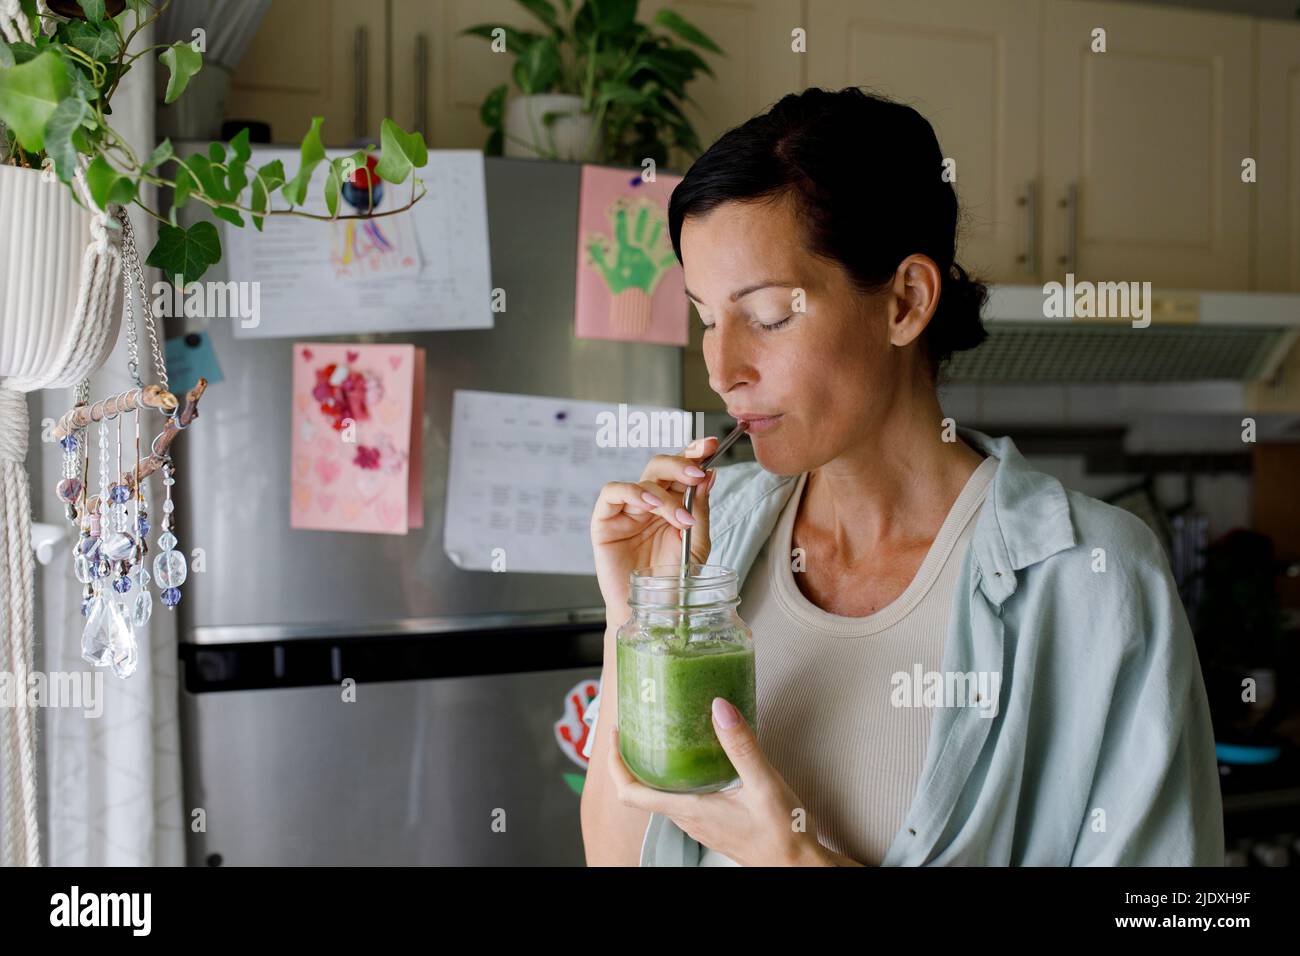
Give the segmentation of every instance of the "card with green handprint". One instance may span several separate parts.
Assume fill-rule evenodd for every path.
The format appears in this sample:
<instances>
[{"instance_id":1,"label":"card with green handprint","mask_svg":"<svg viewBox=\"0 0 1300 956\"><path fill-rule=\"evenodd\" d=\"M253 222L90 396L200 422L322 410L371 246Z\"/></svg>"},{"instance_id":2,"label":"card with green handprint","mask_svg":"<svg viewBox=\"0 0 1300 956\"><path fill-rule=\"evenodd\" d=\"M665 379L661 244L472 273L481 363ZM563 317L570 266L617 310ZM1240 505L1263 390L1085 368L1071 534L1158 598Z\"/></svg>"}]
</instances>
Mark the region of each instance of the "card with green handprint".
<instances>
[{"instance_id":1,"label":"card with green handprint","mask_svg":"<svg viewBox=\"0 0 1300 956\"><path fill-rule=\"evenodd\" d=\"M688 342L689 305L685 297L683 271L673 252L667 224L668 201L681 176L658 174L648 182L639 171L584 164L581 174L576 291L576 335L580 338L607 339L685 346Z\"/></svg>"}]
</instances>

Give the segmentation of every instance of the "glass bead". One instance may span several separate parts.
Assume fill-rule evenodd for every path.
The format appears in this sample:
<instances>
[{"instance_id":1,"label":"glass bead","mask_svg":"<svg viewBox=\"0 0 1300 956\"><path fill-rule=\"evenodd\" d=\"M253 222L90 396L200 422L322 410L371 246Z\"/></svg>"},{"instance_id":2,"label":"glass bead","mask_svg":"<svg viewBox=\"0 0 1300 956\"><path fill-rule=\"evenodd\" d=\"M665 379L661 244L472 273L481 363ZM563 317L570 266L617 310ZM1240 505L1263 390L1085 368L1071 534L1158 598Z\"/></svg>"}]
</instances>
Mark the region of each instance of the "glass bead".
<instances>
[{"instance_id":1,"label":"glass bead","mask_svg":"<svg viewBox=\"0 0 1300 956\"><path fill-rule=\"evenodd\" d=\"M146 514L141 513L138 517L137 522L137 531L142 538L148 535L151 527Z\"/></svg>"},{"instance_id":2,"label":"glass bead","mask_svg":"<svg viewBox=\"0 0 1300 956\"><path fill-rule=\"evenodd\" d=\"M92 567L90 559L84 554L78 554L74 559L74 572L78 581L82 583L89 583L92 579Z\"/></svg>"},{"instance_id":3,"label":"glass bead","mask_svg":"<svg viewBox=\"0 0 1300 956\"><path fill-rule=\"evenodd\" d=\"M135 627L143 627L151 617L153 602L151 592L141 589L135 596L132 608L132 622Z\"/></svg>"},{"instance_id":4,"label":"glass bead","mask_svg":"<svg viewBox=\"0 0 1300 956\"><path fill-rule=\"evenodd\" d=\"M110 663L112 648L115 640L120 640L120 633L128 627L117 602L103 596L97 596L89 600L87 620L82 639L82 658L100 667Z\"/></svg>"},{"instance_id":5,"label":"glass bead","mask_svg":"<svg viewBox=\"0 0 1300 956\"><path fill-rule=\"evenodd\" d=\"M126 532L116 531L108 535L104 540L102 547L102 554L111 561L123 560L130 557L134 553L136 545L135 539Z\"/></svg>"},{"instance_id":6,"label":"glass bead","mask_svg":"<svg viewBox=\"0 0 1300 956\"><path fill-rule=\"evenodd\" d=\"M91 609L93 598L87 597L82 600L80 608L81 616L87 616Z\"/></svg>"},{"instance_id":7,"label":"glass bead","mask_svg":"<svg viewBox=\"0 0 1300 956\"><path fill-rule=\"evenodd\" d=\"M151 580L151 577L143 563L136 566L131 572L131 576L137 588L142 589L147 588Z\"/></svg>"},{"instance_id":8,"label":"glass bead","mask_svg":"<svg viewBox=\"0 0 1300 956\"><path fill-rule=\"evenodd\" d=\"M66 503L71 503L76 501L82 490L82 483L79 479L69 477L61 480L56 487L56 494L59 499Z\"/></svg>"},{"instance_id":9,"label":"glass bead","mask_svg":"<svg viewBox=\"0 0 1300 956\"><path fill-rule=\"evenodd\" d=\"M154 576L161 588L177 588L185 582L188 570L185 555L175 550L166 550L156 556L154 564Z\"/></svg>"},{"instance_id":10,"label":"glass bead","mask_svg":"<svg viewBox=\"0 0 1300 956\"><path fill-rule=\"evenodd\" d=\"M117 677L125 679L129 677L135 672L138 662L138 646L135 638L133 625L127 620L124 610L121 614L123 622L123 627L116 636L111 648L110 661L114 673Z\"/></svg>"},{"instance_id":11,"label":"glass bead","mask_svg":"<svg viewBox=\"0 0 1300 956\"><path fill-rule=\"evenodd\" d=\"M60 444L65 451L74 451L77 447L78 443L75 435L70 434L60 439Z\"/></svg>"},{"instance_id":12,"label":"glass bead","mask_svg":"<svg viewBox=\"0 0 1300 956\"><path fill-rule=\"evenodd\" d=\"M128 592L131 588L131 582L128 576L119 576L113 580L113 588L116 592L124 594Z\"/></svg>"},{"instance_id":13,"label":"glass bead","mask_svg":"<svg viewBox=\"0 0 1300 956\"><path fill-rule=\"evenodd\" d=\"M179 603L181 596L180 588L172 586L162 592L161 597L163 604L172 609Z\"/></svg>"},{"instance_id":14,"label":"glass bead","mask_svg":"<svg viewBox=\"0 0 1300 956\"><path fill-rule=\"evenodd\" d=\"M124 484L115 484L110 487L109 496L112 502L117 503L123 503L129 500L130 496L130 489Z\"/></svg>"},{"instance_id":15,"label":"glass bead","mask_svg":"<svg viewBox=\"0 0 1300 956\"><path fill-rule=\"evenodd\" d=\"M164 513L171 514L174 510L174 502L169 498L164 501L163 505L163 509Z\"/></svg>"},{"instance_id":16,"label":"glass bead","mask_svg":"<svg viewBox=\"0 0 1300 956\"><path fill-rule=\"evenodd\" d=\"M166 531L157 539L157 544L160 551L168 551L174 548L178 543L176 538L170 531Z\"/></svg>"}]
</instances>

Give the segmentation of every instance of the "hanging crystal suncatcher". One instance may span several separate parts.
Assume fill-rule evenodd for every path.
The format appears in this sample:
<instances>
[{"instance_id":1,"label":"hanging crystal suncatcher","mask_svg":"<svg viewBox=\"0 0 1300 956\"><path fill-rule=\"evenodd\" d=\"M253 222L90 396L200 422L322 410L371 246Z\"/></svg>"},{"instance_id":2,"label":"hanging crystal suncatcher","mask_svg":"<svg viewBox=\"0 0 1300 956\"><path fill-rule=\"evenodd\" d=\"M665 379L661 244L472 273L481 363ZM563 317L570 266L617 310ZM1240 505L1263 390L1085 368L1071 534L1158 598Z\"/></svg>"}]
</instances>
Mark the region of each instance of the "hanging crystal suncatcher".
<instances>
[{"instance_id":1,"label":"hanging crystal suncatcher","mask_svg":"<svg viewBox=\"0 0 1300 956\"><path fill-rule=\"evenodd\" d=\"M74 407L61 418L53 433L63 448L63 469L56 491L77 534L72 553L73 573L83 589L81 607L85 622L82 640L82 658L125 679L135 672L139 657L136 629L145 627L153 612L153 583L164 606L173 610L180 601L188 563L175 535L173 493L177 472L169 449L176 436L198 416L197 405L208 383L202 377L186 395L184 405L169 391L166 365L149 300L129 218L120 216L123 232L124 321L128 344L128 370L136 386L109 398L89 404L89 382L76 386ZM147 510L147 480L159 470L163 473L164 509L151 576L147 561L151 524ZM137 330L131 296L131 278L135 278L157 383L145 385L139 372ZM165 417L163 428L150 443L149 454L141 458L141 416L154 408ZM122 461L125 426L130 464L124 471ZM96 468L95 495L91 495L92 466Z\"/></svg>"}]
</instances>

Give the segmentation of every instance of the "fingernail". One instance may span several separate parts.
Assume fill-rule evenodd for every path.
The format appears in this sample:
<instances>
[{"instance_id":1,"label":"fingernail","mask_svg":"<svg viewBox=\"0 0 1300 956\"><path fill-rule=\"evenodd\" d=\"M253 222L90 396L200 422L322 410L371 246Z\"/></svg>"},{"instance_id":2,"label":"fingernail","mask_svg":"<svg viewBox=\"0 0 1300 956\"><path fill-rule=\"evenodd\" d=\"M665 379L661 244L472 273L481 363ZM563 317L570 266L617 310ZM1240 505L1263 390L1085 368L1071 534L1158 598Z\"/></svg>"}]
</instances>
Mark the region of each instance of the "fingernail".
<instances>
[{"instance_id":1,"label":"fingernail","mask_svg":"<svg viewBox=\"0 0 1300 956\"><path fill-rule=\"evenodd\" d=\"M643 492L642 497L644 501L657 507L662 506L663 502L653 495L647 492Z\"/></svg>"},{"instance_id":2,"label":"fingernail","mask_svg":"<svg viewBox=\"0 0 1300 956\"><path fill-rule=\"evenodd\" d=\"M704 477L706 472L694 465L689 465L684 468L685 475L692 477Z\"/></svg>"},{"instance_id":3,"label":"fingernail","mask_svg":"<svg viewBox=\"0 0 1300 956\"><path fill-rule=\"evenodd\" d=\"M696 519L687 511L683 508L678 508L675 513L678 520L688 526L694 526L696 523Z\"/></svg>"},{"instance_id":4,"label":"fingernail","mask_svg":"<svg viewBox=\"0 0 1300 956\"><path fill-rule=\"evenodd\" d=\"M714 697L712 704L713 717L721 728L730 729L739 724L740 716L735 707L722 697Z\"/></svg>"}]
</instances>

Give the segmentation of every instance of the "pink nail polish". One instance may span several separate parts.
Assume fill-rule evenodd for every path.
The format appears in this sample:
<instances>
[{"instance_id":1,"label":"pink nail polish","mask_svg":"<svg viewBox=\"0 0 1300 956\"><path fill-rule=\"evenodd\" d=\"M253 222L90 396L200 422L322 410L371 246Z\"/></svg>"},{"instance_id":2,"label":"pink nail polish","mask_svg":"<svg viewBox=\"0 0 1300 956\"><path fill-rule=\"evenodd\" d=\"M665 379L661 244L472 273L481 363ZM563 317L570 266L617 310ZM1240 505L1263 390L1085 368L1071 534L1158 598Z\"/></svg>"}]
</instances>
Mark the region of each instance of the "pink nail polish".
<instances>
[{"instance_id":1,"label":"pink nail polish","mask_svg":"<svg viewBox=\"0 0 1300 956\"><path fill-rule=\"evenodd\" d=\"M688 526L694 526L696 523L696 519L688 512L683 508L678 508L676 511L676 516L679 521Z\"/></svg>"},{"instance_id":2,"label":"pink nail polish","mask_svg":"<svg viewBox=\"0 0 1300 956\"><path fill-rule=\"evenodd\" d=\"M739 713L728 701L720 697L715 697L712 703L712 709L713 715L718 724L726 730L736 726L739 721Z\"/></svg>"},{"instance_id":3,"label":"pink nail polish","mask_svg":"<svg viewBox=\"0 0 1300 956\"><path fill-rule=\"evenodd\" d=\"M662 506L663 502L659 499L647 492L643 492L642 495L643 500L656 507Z\"/></svg>"}]
</instances>

